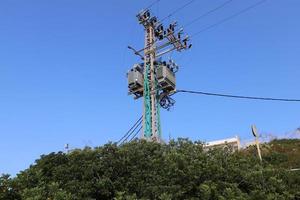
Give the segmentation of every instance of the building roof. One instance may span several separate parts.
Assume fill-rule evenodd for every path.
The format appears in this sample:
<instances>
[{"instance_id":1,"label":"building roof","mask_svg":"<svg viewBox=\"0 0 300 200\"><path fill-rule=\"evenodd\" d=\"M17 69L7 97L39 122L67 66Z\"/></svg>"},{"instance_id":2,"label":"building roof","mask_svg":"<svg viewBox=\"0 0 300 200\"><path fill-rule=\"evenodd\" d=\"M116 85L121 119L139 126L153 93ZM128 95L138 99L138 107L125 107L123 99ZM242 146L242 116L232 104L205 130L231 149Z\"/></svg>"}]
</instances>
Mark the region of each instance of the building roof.
<instances>
[{"instance_id":1,"label":"building roof","mask_svg":"<svg viewBox=\"0 0 300 200\"><path fill-rule=\"evenodd\" d=\"M233 137L235 138L230 138L219 140L213 141L206 143L205 147L206 146L210 146L221 145L227 143L237 143L239 142L239 138L237 137Z\"/></svg>"}]
</instances>

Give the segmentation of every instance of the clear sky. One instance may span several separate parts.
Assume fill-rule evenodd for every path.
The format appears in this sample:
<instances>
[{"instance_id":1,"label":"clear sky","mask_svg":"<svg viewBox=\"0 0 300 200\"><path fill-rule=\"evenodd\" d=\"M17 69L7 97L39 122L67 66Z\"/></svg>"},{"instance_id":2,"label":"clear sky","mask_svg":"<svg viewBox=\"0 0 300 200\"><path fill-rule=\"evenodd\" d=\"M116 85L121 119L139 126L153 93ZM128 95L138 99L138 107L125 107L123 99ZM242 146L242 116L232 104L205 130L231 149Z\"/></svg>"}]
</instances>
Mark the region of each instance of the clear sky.
<instances>
[{"instance_id":1,"label":"clear sky","mask_svg":"<svg viewBox=\"0 0 300 200\"><path fill-rule=\"evenodd\" d=\"M43 154L63 150L65 143L70 143L70 148L101 145L109 141L117 141L142 114L142 105L140 100L136 101L127 94L126 72L134 63L140 61L126 48L127 44L137 48L143 47L143 29L137 22L135 16L139 10L150 4L151 0L112 0L108 1L88 0L0 0L0 173L8 173L15 174L19 171L25 169ZM265 96L291 98L300 98L299 82L300 72L300 11L300 0L270 0L265 3L236 18L203 33L192 39L193 49L180 54L175 52L171 55L181 67L177 75L177 88L257 96ZM202 140L206 141L239 135L244 139L251 138L250 127L254 122L260 131L281 135L300 126L300 103L263 102L259 101L239 100L184 94L177 94L175 107L169 112L162 110L162 127L164 138L188 137L193 140ZM186 32L192 34L256 2L255 0L233 0L229 5L186 28ZM176 19L182 26L226 0L196 0L192 4L165 21L166 24ZM162 0L152 7L152 12L162 18L189 0Z\"/></svg>"}]
</instances>

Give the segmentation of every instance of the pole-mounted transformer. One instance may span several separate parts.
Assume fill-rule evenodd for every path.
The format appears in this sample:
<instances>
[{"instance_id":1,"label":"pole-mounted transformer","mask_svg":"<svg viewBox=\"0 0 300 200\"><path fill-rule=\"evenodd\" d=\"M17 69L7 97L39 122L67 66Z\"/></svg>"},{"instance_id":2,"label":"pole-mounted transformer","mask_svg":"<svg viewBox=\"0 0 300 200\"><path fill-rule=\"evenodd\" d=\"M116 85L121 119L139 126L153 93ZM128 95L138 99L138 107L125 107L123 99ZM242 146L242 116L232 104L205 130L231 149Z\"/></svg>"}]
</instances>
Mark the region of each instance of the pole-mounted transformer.
<instances>
[{"instance_id":1,"label":"pole-mounted transformer","mask_svg":"<svg viewBox=\"0 0 300 200\"><path fill-rule=\"evenodd\" d=\"M165 29L163 25L159 22L155 16L152 17L149 10L142 10L137 16L139 23L144 26L145 32L145 47L139 51L129 46L128 48L134 51L134 53L140 57L143 62L138 64L134 64L132 68L127 73L129 94L134 96L135 100L143 96L144 101L143 106L143 129L142 138L151 141L162 142L161 136L160 107L167 109L174 105L175 101L169 96L176 92L176 78L175 74L178 70L178 67L173 60L165 61L162 60L162 56L174 50L180 51L185 50L191 47L191 44L188 44L189 38L188 36L182 38L183 30L176 31L177 22L171 24Z\"/></svg>"}]
</instances>

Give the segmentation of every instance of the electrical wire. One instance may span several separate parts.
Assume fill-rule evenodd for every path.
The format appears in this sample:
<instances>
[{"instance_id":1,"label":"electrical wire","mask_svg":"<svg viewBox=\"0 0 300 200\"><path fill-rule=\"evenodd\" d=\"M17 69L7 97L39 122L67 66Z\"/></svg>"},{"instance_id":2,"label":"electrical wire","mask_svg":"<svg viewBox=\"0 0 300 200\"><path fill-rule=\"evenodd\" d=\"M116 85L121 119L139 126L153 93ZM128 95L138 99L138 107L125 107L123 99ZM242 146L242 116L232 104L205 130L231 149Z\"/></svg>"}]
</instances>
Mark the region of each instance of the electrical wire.
<instances>
[{"instance_id":1,"label":"electrical wire","mask_svg":"<svg viewBox=\"0 0 300 200\"><path fill-rule=\"evenodd\" d=\"M262 4L268 0L261 0L257 2L256 3L251 5L236 13L234 13L234 14L219 21L218 22L211 25L207 27L206 27L199 31L193 34L190 38L194 37L206 31L216 27L238 16L239 16L244 13Z\"/></svg>"},{"instance_id":2,"label":"electrical wire","mask_svg":"<svg viewBox=\"0 0 300 200\"><path fill-rule=\"evenodd\" d=\"M190 0L190 1L178 8L165 17L161 20L159 21L162 22L168 18L169 18L178 12L194 2L196 0Z\"/></svg>"},{"instance_id":3,"label":"electrical wire","mask_svg":"<svg viewBox=\"0 0 300 200\"><path fill-rule=\"evenodd\" d=\"M156 0L154 1L150 4L150 5L146 7L146 10L149 9L162 0Z\"/></svg>"},{"instance_id":4,"label":"electrical wire","mask_svg":"<svg viewBox=\"0 0 300 200\"><path fill-rule=\"evenodd\" d=\"M228 0L226 1L213 9L212 9L198 17L188 23L183 26L182 26L174 31L176 32L193 24L203 18L204 18L210 14L224 7L228 4L232 2L234 0ZM196 0L190 0L190 1L175 10L158 22L160 23L164 21L165 20L178 12L182 9L183 9L195 1ZM146 47L138 51L139 52L149 47Z\"/></svg>"},{"instance_id":5,"label":"electrical wire","mask_svg":"<svg viewBox=\"0 0 300 200\"><path fill-rule=\"evenodd\" d=\"M128 139L136 130L142 123L141 121L133 130L121 143L120 145L124 144L126 140L127 142ZM138 129L138 133L142 127L142 126Z\"/></svg>"},{"instance_id":6,"label":"electrical wire","mask_svg":"<svg viewBox=\"0 0 300 200\"><path fill-rule=\"evenodd\" d=\"M176 93L186 93L202 95L213 96L224 97L229 98L246 99L255 100L272 101L290 102L300 102L300 99L294 99L284 98L280 98L262 97L247 96L237 95L225 94L217 93L213 93L200 91L182 90L177 90Z\"/></svg>"},{"instance_id":7,"label":"electrical wire","mask_svg":"<svg viewBox=\"0 0 300 200\"><path fill-rule=\"evenodd\" d=\"M128 134L130 134L130 131L132 135L132 133L135 129L133 128L140 125L137 125L142 123L142 120L143 116L141 116L135 123L125 134L122 138L118 140L117 144L121 142L127 135L128 137Z\"/></svg>"},{"instance_id":8,"label":"electrical wire","mask_svg":"<svg viewBox=\"0 0 300 200\"><path fill-rule=\"evenodd\" d=\"M129 141L130 142L134 140L135 138L140 132L142 128L141 126L136 133L134 135Z\"/></svg>"},{"instance_id":9,"label":"electrical wire","mask_svg":"<svg viewBox=\"0 0 300 200\"><path fill-rule=\"evenodd\" d=\"M218 10L223 8L224 7L228 4L232 2L234 0L229 0L225 1L225 2L210 10L196 18L191 21L183 26L184 27L186 28L187 27L193 24L203 18L204 18L209 15Z\"/></svg>"},{"instance_id":10,"label":"electrical wire","mask_svg":"<svg viewBox=\"0 0 300 200\"><path fill-rule=\"evenodd\" d=\"M263 0L259 1L234 14L219 21L218 22L206 27L199 31L193 34L188 38L190 39L202 33L218 26L240 15L254 8L267 1L268 0ZM222 4L209 11L198 17L193 20L180 28L175 31L177 31L181 29L191 25L197 21L220 9L224 7L228 4L232 2L234 0L227 0ZM167 18L173 15L180 10L184 8L193 2L195 0L192 0L190 1L174 11L170 14L161 20L159 21L161 22ZM139 52L149 47L146 47L138 51Z\"/></svg>"}]
</instances>

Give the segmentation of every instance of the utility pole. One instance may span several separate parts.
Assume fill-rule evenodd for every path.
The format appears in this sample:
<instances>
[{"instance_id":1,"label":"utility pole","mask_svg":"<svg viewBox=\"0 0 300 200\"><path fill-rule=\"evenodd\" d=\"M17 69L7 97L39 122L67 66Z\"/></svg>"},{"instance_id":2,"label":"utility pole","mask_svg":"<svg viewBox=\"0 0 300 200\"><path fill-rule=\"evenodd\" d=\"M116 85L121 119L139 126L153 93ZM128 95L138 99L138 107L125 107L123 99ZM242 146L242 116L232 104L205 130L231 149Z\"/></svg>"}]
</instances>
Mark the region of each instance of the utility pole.
<instances>
[{"instance_id":1,"label":"utility pole","mask_svg":"<svg viewBox=\"0 0 300 200\"><path fill-rule=\"evenodd\" d=\"M144 60L144 66L145 66L143 74L144 74L144 105L143 110L144 108L143 121L143 130L145 138L152 138L152 140L159 141L160 137L161 137L160 122L157 118L159 115L157 103L156 81L154 64L156 55L155 44L155 38L154 31L156 20L154 19L150 22L143 23L141 20L145 28L145 37Z\"/></svg>"},{"instance_id":2,"label":"utility pole","mask_svg":"<svg viewBox=\"0 0 300 200\"><path fill-rule=\"evenodd\" d=\"M65 153L69 153L69 144L67 144L69 143L65 144L64 148L65 152Z\"/></svg>"},{"instance_id":3,"label":"utility pole","mask_svg":"<svg viewBox=\"0 0 300 200\"><path fill-rule=\"evenodd\" d=\"M258 139L259 135L257 129L255 125L252 125L251 127L253 136L255 137L255 141L256 145L259 158L262 163L262 159L261 152L259 142L259 137Z\"/></svg>"},{"instance_id":4,"label":"utility pole","mask_svg":"<svg viewBox=\"0 0 300 200\"><path fill-rule=\"evenodd\" d=\"M134 96L135 100L143 96L143 129L142 138L148 140L159 142L162 142L161 136L160 107L167 109L174 105L175 101L169 96L176 92L176 81L175 74L178 70L178 67L173 60L166 61L162 61L162 56L174 50L180 51L192 47L186 43L190 40L188 36L182 39L183 30L175 30L177 23L175 22L169 25L167 29L165 29L161 22L159 22L155 16L151 16L150 11L146 9L141 11L137 16L139 23L144 26L145 34L145 41L144 48L140 50L136 50L129 46L128 48L134 51L135 55L138 55L144 62L137 64L127 73L128 81L129 94Z\"/></svg>"}]
</instances>

